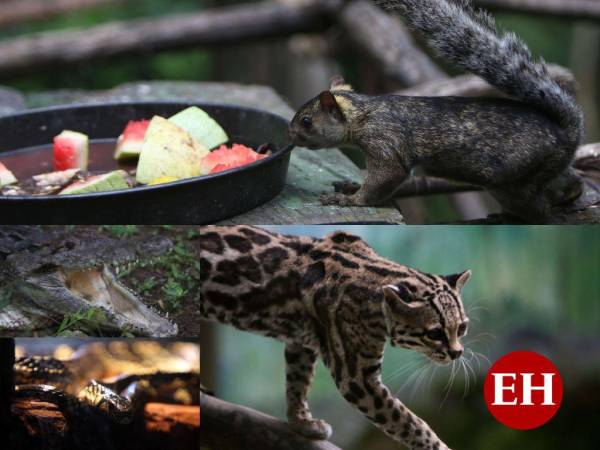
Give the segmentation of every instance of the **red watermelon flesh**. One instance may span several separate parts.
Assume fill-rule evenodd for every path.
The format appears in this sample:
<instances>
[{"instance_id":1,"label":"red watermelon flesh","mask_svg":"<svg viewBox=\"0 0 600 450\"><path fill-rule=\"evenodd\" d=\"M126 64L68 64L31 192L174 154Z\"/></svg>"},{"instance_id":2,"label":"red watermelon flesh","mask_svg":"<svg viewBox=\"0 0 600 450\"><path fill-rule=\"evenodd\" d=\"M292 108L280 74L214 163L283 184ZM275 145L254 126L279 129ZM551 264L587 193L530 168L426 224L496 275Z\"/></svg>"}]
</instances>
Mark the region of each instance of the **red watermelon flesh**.
<instances>
[{"instance_id":1,"label":"red watermelon flesh","mask_svg":"<svg viewBox=\"0 0 600 450\"><path fill-rule=\"evenodd\" d=\"M240 144L233 144L230 148L224 145L213 151L203 158L201 162L201 174L207 174L216 173L242 166L255 162L266 157L268 155L263 155L256 152L250 148Z\"/></svg>"},{"instance_id":2,"label":"red watermelon flesh","mask_svg":"<svg viewBox=\"0 0 600 450\"><path fill-rule=\"evenodd\" d=\"M87 171L89 150L89 140L87 135L69 130L65 130L54 138L54 167L55 171L61 171L78 168Z\"/></svg>"},{"instance_id":3,"label":"red watermelon flesh","mask_svg":"<svg viewBox=\"0 0 600 450\"><path fill-rule=\"evenodd\" d=\"M117 145L114 157L118 160L122 159L126 159L139 156L143 145L146 132L150 124L150 120L141 120L137 121L129 121L122 134L118 137Z\"/></svg>"}]
</instances>

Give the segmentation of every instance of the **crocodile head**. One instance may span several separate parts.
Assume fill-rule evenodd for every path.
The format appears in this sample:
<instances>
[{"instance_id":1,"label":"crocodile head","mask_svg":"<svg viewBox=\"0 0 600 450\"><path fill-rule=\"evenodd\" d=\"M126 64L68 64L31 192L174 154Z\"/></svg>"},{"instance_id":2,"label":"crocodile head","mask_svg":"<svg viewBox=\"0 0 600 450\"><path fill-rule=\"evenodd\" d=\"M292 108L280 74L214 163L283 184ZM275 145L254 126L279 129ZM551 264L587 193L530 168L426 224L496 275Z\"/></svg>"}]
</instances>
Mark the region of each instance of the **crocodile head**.
<instances>
[{"instance_id":1,"label":"crocodile head","mask_svg":"<svg viewBox=\"0 0 600 450\"><path fill-rule=\"evenodd\" d=\"M41 242L5 256L5 265L10 269L13 288L23 299L20 303L11 305L14 314L16 309L26 310L30 313L35 309L59 320L66 316L78 315L83 316L95 310L103 312L96 326L111 333L124 331L139 335L165 337L177 334L177 326L146 305L138 295L119 281L118 274L138 264L149 264L167 253L172 246L171 240L157 236L149 238L121 240L103 236L88 230L88 232L61 233L49 242Z\"/></svg>"}]
</instances>

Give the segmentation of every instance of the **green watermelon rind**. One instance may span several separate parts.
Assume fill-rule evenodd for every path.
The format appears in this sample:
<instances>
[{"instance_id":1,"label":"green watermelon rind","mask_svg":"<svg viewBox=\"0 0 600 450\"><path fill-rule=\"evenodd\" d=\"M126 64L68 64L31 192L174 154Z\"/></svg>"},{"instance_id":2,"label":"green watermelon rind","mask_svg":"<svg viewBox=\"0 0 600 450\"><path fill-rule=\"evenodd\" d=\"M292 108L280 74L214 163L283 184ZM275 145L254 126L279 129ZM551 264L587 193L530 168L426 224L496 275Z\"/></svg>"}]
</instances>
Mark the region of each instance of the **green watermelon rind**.
<instances>
[{"instance_id":1,"label":"green watermelon rind","mask_svg":"<svg viewBox=\"0 0 600 450\"><path fill-rule=\"evenodd\" d=\"M127 189L130 187L126 180L127 176L126 172L122 170L117 170L101 175L96 175L83 182L79 182L74 185L68 186L59 193L59 195L71 195L95 193L122 190Z\"/></svg>"},{"instance_id":2,"label":"green watermelon rind","mask_svg":"<svg viewBox=\"0 0 600 450\"><path fill-rule=\"evenodd\" d=\"M180 112L169 118L170 121L187 131L191 136L208 149L211 150L229 141L229 137L223 129L210 115L200 108L196 106L192 106Z\"/></svg>"}]
</instances>

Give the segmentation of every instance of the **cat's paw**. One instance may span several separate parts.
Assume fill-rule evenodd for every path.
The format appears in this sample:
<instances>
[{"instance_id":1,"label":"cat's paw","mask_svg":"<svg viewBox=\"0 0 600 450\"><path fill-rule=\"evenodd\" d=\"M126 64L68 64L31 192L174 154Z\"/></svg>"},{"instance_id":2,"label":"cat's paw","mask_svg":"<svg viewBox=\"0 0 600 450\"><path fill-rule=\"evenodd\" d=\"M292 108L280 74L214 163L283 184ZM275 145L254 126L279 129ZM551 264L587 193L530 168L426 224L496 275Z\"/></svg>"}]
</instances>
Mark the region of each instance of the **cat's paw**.
<instances>
[{"instance_id":1,"label":"cat's paw","mask_svg":"<svg viewBox=\"0 0 600 450\"><path fill-rule=\"evenodd\" d=\"M309 420L296 420L289 422L292 429L307 438L315 440L326 440L332 435L332 427L326 422L319 419L311 419Z\"/></svg>"}]
</instances>

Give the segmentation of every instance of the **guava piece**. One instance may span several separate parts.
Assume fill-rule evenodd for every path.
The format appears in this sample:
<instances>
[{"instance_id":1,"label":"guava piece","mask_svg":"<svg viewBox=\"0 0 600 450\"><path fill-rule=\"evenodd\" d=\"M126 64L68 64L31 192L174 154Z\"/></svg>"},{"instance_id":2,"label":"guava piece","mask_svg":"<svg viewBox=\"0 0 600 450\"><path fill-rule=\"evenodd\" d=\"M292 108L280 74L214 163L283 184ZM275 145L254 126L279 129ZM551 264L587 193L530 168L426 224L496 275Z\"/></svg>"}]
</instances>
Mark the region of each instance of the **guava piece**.
<instances>
[{"instance_id":1,"label":"guava piece","mask_svg":"<svg viewBox=\"0 0 600 450\"><path fill-rule=\"evenodd\" d=\"M194 106L186 109L172 116L169 120L188 132L191 136L208 149L212 149L229 141L229 137L220 125L204 111L198 107Z\"/></svg>"},{"instance_id":2,"label":"guava piece","mask_svg":"<svg viewBox=\"0 0 600 450\"><path fill-rule=\"evenodd\" d=\"M13 184L17 182L17 178L14 175L4 164L0 163L0 188L4 187L5 186Z\"/></svg>"},{"instance_id":3,"label":"guava piece","mask_svg":"<svg viewBox=\"0 0 600 450\"><path fill-rule=\"evenodd\" d=\"M68 195L101 192L113 191L126 189L130 187L127 181L127 173L122 170L117 170L105 174L92 176L85 180L76 182L68 186L61 191L58 195Z\"/></svg>"},{"instance_id":4,"label":"guava piece","mask_svg":"<svg viewBox=\"0 0 600 450\"><path fill-rule=\"evenodd\" d=\"M83 170L87 170L89 153L89 139L87 135L77 132L68 130L64 130L63 132L54 138L54 147L53 151L54 157L54 167L55 171L61 171L78 168Z\"/></svg>"},{"instance_id":5,"label":"guava piece","mask_svg":"<svg viewBox=\"0 0 600 450\"><path fill-rule=\"evenodd\" d=\"M137 182L146 184L163 177L171 177L178 180L200 175L200 160L209 153L208 149L194 139L187 132L177 125L160 116L154 116L148 128L138 163L136 175Z\"/></svg>"}]
</instances>

